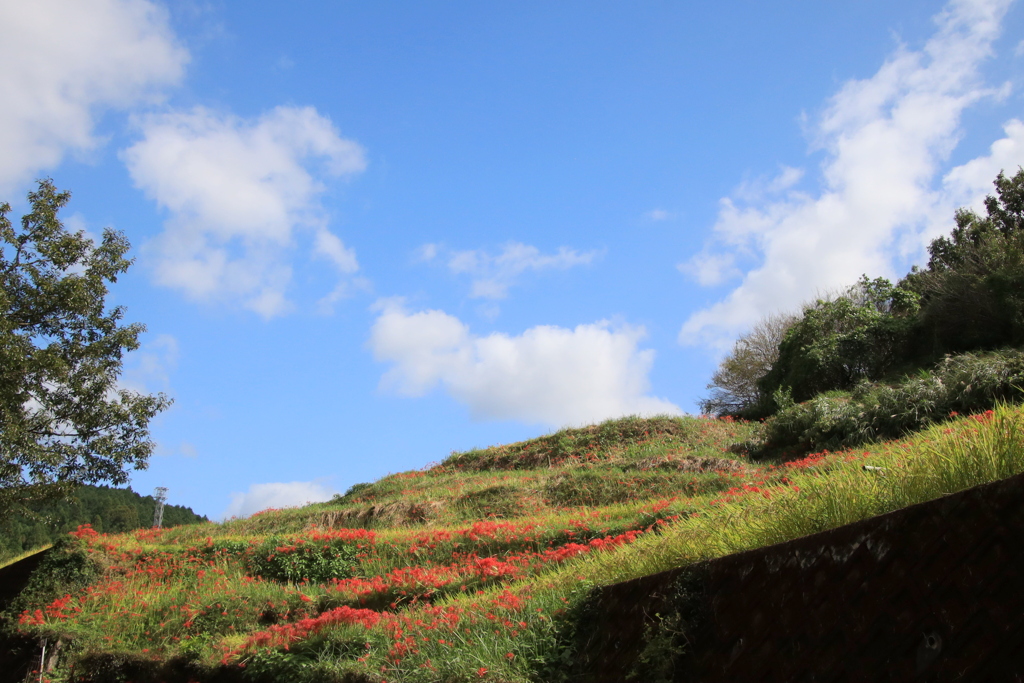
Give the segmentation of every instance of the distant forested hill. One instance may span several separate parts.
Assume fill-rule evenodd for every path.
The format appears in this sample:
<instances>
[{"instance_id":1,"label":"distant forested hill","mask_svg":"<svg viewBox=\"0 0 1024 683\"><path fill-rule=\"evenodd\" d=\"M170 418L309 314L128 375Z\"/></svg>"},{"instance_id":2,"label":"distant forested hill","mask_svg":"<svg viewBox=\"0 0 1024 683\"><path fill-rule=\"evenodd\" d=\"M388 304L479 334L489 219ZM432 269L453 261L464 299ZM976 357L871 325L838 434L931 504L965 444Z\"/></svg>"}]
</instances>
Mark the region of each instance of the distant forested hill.
<instances>
[{"instance_id":1,"label":"distant forested hill","mask_svg":"<svg viewBox=\"0 0 1024 683\"><path fill-rule=\"evenodd\" d=\"M152 525L156 500L151 496L141 496L130 488L114 488L103 486L83 486L69 499L31 504L27 510L14 513L8 519L0 520L0 562L23 552L52 542L82 524L90 524L97 532L118 533ZM163 527L169 527L208 521L206 517L195 514L190 508L164 504Z\"/></svg>"}]
</instances>

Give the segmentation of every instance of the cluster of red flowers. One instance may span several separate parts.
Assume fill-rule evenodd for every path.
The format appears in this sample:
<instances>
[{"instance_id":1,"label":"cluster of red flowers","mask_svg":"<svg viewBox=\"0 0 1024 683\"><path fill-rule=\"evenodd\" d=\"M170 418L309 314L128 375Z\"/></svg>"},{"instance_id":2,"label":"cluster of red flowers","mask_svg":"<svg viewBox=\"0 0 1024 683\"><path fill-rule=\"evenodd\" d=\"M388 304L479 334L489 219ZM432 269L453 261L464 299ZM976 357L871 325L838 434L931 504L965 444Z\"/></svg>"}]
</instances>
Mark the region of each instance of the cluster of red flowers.
<instances>
[{"instance_id":1,"label":"cluster of red flowers","mask_svg":"<svg viewBox=\"0 0 1024 683\"><path fill-rule=\"evenodd\" d=\"M149 528L144 528L136 530L133 534L136 540L141 541L156 542L162 539L165 529L157 527L153 527Z\"/></svg>"},{"instance_id":2,"label":"cluster of red flowers","mask_svg":"<svg viewBox=\"0 0 1024 683\"><path fill-rule=\"evenodd\" d=\"M794 461L784 462L785 466L797 469L806 469L811 468L824 462L830 455L829 451L826 450L819 453L813 453Z\"/></svg>"},{"instance_id":3,"label":"cluster of red flowers","mask_svg":"<svg viewBox=\"0 0 1024 683\"><path fill-rule=\"evenodd\" d=\"M369 629L375 626L386 614L376 611L342 606L324 612L317 616L286 624L274 625L249 637L239 649L230 652L223 657L225 663L236 654L251 648L266 647L283 647L287 649L290 644L303 639L329 626L337 624L359 624Z\"/></svg>"},{"instance_id":4,"label":"cluster of red flowers","mask_svg":"<svg viewBox=\"0 0 1024 683\"><path fill-rule=\"evenodd\" d=\"M64 596L56 599L42 610L38 609L33 612L26 610L19 616L19 624L40 625L46 622L46 617L60 619L65 619L80 613L83 609L75 604L75 598L68 593Z\"/></svg>"},{"instance_id":5,"label":"cluster of red flowers","mask_svg":"<svg viewBox=\"0 0 1024 683\"><path fill-rule=\"evenodd\" d=\"M502 629L515 638L529 624L516 615L526 609L530 596L506 590L484 603L474 602L468 607L455 605L437 606L423 605L416 609L398 613L343 607L328 610L317 616L292 623L272 626L247 638L239 647L224 651L222 663L227 664L244 653L264 648L278 648L289 649L291 645L332 626L343 625L361 626L368 630L379 626L388 640L387 660L395 666L408 656L419 654L424 643L452 647L458 645L453 636L471 632L468 626L490 622L487 628L501 634ZM504 656L511 661L516 657L512 651ZM365 662L369 656L362 656L358 661ZM367 651L372 644L366 643Z\"/></svg>"},{"instance_id":6,"label":"cluster of red flowers","mask_svg":"<svg viewBox=\"0 0 1024 683\"><path fill-rule=\"evenodd\" d=\"M629 531L618 535L596 538L584 543L568 543L541 551L481 557L474 553L461 556L454 563L437 566L410 566L396 569L383 575L365 578L334 579L328 590L360 600L363 605L373 599L412 601L428 599L444 588L457 584L464 590L469 584L480 585L523 578L538 571L545 565L562 562L572 557L591 552L611 549L634 541L643 531ZM391 604L397 608L397 601Z\"/></svg>"},{"instance_id":7,"label":"cluster of red flowers","mask_svg":"<svg viewBox=\"0 0 1024 683\"><path fill-rule=\"evenodd\" d=\"M738 487L733 487L724 492L721 497L714 499L709 502L710 505L718 505L724 502L751 494L759 494L765 498L770 498L772 494L770 488L765 486L758 486L754 484L746 483Z\"/></svg>"},{"instance_id":8,"label":"cluster of red flowers","mask_svg":"<svg viewBox=\"0 0 1024 683\"><path fill-rule=\"evenodd\" d=\"M82 539L94 538L100 535L99 533L92 528L91 524L82 524L77 527L76 531L69 532L71 536Z\"/></svg>"},{"instance_id":9,"label":"cluster of red flowers","mask_svg":"<svg viewBox=\"0 0 1024 683\"><path fill-rule=\"evenodd\" d=\"M351 543L371 545L376 544L376 536L375 532L365 529L351 529L347 528L337 529L328 529L322 530L315 526L310 529L307 535L311 541L337 541Z\"/></svg>"}]
</instances>

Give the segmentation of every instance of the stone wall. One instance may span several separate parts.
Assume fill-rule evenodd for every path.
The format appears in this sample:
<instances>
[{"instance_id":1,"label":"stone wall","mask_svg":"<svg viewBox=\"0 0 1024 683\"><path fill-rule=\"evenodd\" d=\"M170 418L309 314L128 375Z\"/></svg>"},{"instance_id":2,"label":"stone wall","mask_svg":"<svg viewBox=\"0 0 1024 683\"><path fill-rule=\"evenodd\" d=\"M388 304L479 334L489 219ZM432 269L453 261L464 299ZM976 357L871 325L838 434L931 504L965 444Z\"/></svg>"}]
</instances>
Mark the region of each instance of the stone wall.
<instances>
[{"instance_id":1,"label":"stone wall","mask_svg":"<svg viewBox=\"0 0 1024 683\"><path fill-rule=\"evenodd\" d=\"M589 631L581 635L574 680L593 682L654 681L850 681L1024 681L1024 474L812 536L600 589L592 605Z\"/></svg>"}]
</instances>

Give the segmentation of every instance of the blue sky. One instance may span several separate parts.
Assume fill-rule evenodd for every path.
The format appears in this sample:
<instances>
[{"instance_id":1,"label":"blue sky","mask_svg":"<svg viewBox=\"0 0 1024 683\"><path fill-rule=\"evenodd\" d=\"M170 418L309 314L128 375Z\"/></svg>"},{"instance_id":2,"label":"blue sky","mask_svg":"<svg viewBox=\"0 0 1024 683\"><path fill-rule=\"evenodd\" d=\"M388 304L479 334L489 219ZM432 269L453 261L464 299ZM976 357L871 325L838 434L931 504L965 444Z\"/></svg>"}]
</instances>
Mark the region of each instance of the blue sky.
<instances>
[{"instance_id":1,"label":"blue sky","mask_svg":"<svg viewBox=\"0 0 1024 683\"><path fill-rule=\"evenodd\" d=\"M40 0L0 5L3 108L0 112L0 194L19 216L35 178L48 177L74 194L64 222L96 235L107 225L126 232L137 260L109 297L149 330L125 367L125 386L171 394L176 403L151 425L159 450L131 482L136 491L168 486L171 501L216 518L328 498L354 484L443 459L449 452L516 440L625 414L693 413L719 358L749 325L867 275L897 277L922 259L927 241L949 229L955 207L979 204L997 173L1024 165L1024 10L1005 0L754 3L160 2L144 0Z\"/></svg>"}]
</instances>

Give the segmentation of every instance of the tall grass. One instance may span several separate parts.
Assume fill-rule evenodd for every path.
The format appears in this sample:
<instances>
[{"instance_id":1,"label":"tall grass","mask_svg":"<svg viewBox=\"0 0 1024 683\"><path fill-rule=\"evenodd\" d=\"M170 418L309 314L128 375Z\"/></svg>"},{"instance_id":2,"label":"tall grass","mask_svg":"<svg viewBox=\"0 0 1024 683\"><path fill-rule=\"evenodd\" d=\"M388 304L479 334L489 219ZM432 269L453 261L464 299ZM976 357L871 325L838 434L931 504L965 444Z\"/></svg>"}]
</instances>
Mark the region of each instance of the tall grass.
<instances>
[{"instance_id":1,"label":"tall grass","mask_svg":"<svg viewBox=\"0 0 1024 683\"><path fill-rule=\"evenodd\" d=\"M626 580L720 556L779 543L848 524L1024 472L1024 414L1020 408L999 403L995 409L942 426L936 426L908 440L877 445L861 451L815 454L794 463L789 476L790 484L769 489L768 496L756 493L723 501L712 512L668 527L662 534L641 539L633 546L612 556L586 557L588 578L602 584Z\"/></svg>"}]
</instances>

